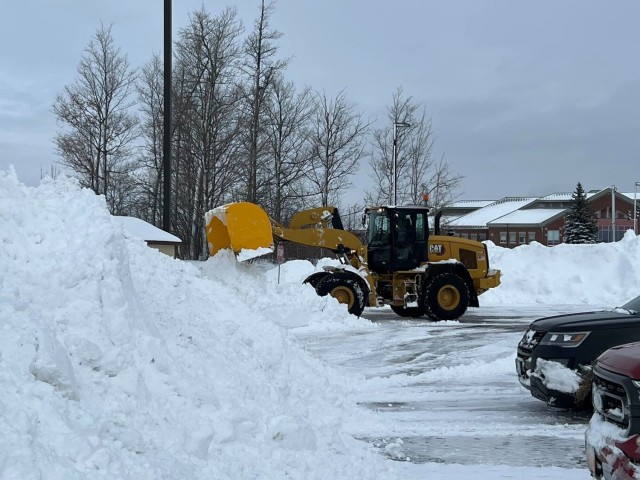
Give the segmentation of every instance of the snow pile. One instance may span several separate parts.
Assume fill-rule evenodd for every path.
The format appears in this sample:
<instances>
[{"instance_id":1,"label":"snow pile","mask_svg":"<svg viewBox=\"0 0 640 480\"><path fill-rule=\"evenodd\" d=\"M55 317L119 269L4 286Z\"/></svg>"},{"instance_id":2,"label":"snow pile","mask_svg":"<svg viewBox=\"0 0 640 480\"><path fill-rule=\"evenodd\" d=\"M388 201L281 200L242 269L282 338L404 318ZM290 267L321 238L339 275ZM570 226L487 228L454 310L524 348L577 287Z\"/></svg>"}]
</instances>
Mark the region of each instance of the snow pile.
<instances>
[{"instance_id":1,"label":"snow pile","mask_svg":"<svg viewBox=\"0 0 640 480\"><path fill-rule=\"evenodd\" d=\"M119 478L124 479L193 478L388 478L392 464L344 431L343 422L367 413L344 400L359 379L347 378L309 356L289 333L271 320L287 325L301 314L308 323L361 326L368 322L351 318L333 299L317 297L309 286L299 286L279 293L273 285L263 290L261 272L249 265L241 265L228 255L220 255L205 264L217 274L206 277L190 263L174 260L149 248L139 239L125 238L121 225L108 215L103 200L69 180L45 181L36 189L20 185L13 172L0 172L0 323L3 333L0 339L0 478Z\"/></svg>"},{"instance_id":2,"label":"snow pile","mask_svg":"<svg viewBox=\"0 0 640 480\"><path fill-rule=\"evenodd\" d=\"M383 422L374 412L356 406L355 400L387 384L469 377L470 383L483 381L478 368L452 364L414 376L369 379L329 367L306 352L293 332L319 336L343 331L349 337L379 328L376 324L348 315L345 308L330 297L319 298L311 287L300 283L311 273L336 262L327 258L316 265L302 261L288 262L278 267L261 260L241 264L227 251L205 262L182 262L149 249L141 239L125 237L121 224L109 215L102 199L68 179L44 180L36 189L20 184L13 171L0 173L0 384L0 478L238 479L393 478L425 478L419 465L388 461L370 445L356 440L351 435ZM640 258L640 247L635 237L627 236L621 243L604 245L544 247L537 244L510 250L490 245L491 266L502 270L503 285L482 295L481 304L573 303L618 304L634 295L638 278L633 266ZM473 466L429 467L429 479L452 478L476 473ZM384 447L386 455L404 461L401 439ZM543 478L549 471L528 471L528 478ZM498 362L487 366L487 372L507 368Z\"/></svg>"},{"instance_id":3,"label":"snow pile","mask_svg":"<svg viewBox=\"0 0 640 480\"><path fill-rule=\"evenodd\" d=\"M579 245L562 244L548 248L537 242L510 249L496 246L491 242L487 242L491 267L501 270L501 285L484 293L480 298L480 305L549 304L584 304L614 308L623 304L640 294L640 271L637 267L640 262L640 237L636 236L629 230L621 241L614 243Z\"/></svg>"},{"instance_id":4,"label":"snow pile","mask_svg":"<svg viewBox=\"0 0 640 480\"><path fill-rule=\"evenodd\" d=\"M598 450L608 446L608 447L614 451L611 453L618 455L622 455L622 453L618 448L614 446L614 442L619 441L624 441L628 439L628 435L625 429L619 427L610 422L606 421L597 411L591 418L589 423L589 427L586 433L588 443Z\"/></svg>"},{"instance_id":5,"label":"snow pile","mask_svg":"<svg viewBox=\"0 0 640 480\"><path fill-rule=\"evenodd\" d=\"M546 360L539 358L536 361L536 369L530 375L540 378L545 386L549 389L570 394L577 391L583 379L576 371L568 368L558 362Z\"/></svg>"}]
</instances>

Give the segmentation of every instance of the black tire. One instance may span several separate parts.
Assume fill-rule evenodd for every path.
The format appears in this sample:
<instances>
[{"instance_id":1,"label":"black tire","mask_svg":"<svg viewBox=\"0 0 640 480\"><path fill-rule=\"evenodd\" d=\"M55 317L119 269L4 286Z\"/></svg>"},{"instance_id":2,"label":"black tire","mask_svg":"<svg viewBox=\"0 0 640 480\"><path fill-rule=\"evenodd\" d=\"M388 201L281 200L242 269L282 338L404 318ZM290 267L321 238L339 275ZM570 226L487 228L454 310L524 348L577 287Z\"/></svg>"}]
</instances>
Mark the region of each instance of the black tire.
<instances>
[{"instance_id":1,"label":"black tire","mask_svg":"<svg viewBox=\"0 0 640 480\"><path fill-rule=\"evenodd\" d=\"M330 273L325 271L320 271L322 272L317 272L312 274L304 280L303 284L309 284L315 289L322 279L323 279L328 275L330 275Z\"/></svg>"},{"instance_id":2,"label":"black tire","mask_svg":"<svg viewBox=\"0 0 640 480\"><path fill-rule=\"evenodd\" d=\"M330 295L338 300L339 302L347 305L348 312L359 317L364 310L366 301L366 292L362 287L360 281L352 274L344 272L339 272L326 275L316 286L316 291L319 296L323 296Z\"/></svg>"},{"instance_id":3,"label":"black tire","mask_svg":"<svg viewBox=\"0 0 640 480\"><path fill-rule=\"evenodd\" d=\"M425 313L424 309L419 307L403 307L391 305L391 308L393 312L402 317L410 317L415 318L423 316Z\"/></svg>"},{"instance_id":4,"label":"black tire","mask_svg":"<svg viewBox=\"0 0 640 480\"><path fill-rule=\"evenodd\" d=\"M466 282L458 275L454 273L442 273L431 278L428 282L424 291L424 304L427 315L434 321L447 320L454 320L462 316L466 311L469 305L469 291Z\"/></svg>"}]
</instances>

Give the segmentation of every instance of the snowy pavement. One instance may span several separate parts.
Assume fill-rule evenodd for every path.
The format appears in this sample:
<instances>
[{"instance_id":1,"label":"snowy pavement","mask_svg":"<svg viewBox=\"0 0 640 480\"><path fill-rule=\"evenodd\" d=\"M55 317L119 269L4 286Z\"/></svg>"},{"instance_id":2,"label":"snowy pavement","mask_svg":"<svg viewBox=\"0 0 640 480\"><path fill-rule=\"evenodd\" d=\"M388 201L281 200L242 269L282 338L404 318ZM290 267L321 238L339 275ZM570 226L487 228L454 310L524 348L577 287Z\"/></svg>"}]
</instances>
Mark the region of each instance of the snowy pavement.
<instances>
[{"instance_id":1,"label":"snowy pavement","mask_svg":"<svg viewBox=\"0 0 640 480\"><path fill-rule=\"evenodd\" d=\"M563 306L506 307L502 306L473 309L459 321L435 323L424 320L402 320L388 309L367 309L363 316L378 325L379 329L347 334L306 331L298 336L308 349L323 360L366 378L363 389L356 394L354 400L381 416L377 422L350 426L355 436L374 444L382 454L398 461L409 462L430 472L436 463L439 471L445 465L485 466L493 470L494 478L513 478L511 468L557 467L566 470L562 478L590 478L584 463L584 434L590 415L586 413L577 414L548 407L534 398L518 384L514 364L516 346L530 322L542 316L584 310L584 306ZM554 478L549 471L540 478ZM527 470L526 479L534 473Z\"/></svg>"}]
</instances>

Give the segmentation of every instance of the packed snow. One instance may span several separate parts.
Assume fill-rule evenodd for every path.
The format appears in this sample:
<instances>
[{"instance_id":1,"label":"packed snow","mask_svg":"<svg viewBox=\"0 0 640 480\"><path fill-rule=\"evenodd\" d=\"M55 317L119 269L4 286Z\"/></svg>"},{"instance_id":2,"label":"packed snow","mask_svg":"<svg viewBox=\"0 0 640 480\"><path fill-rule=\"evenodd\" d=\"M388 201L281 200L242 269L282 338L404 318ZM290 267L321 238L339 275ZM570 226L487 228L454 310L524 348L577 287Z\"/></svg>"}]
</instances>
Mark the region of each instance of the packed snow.
<instances>
[{"instance_id":1,"label":"packed snow","mask_svg":"<svg viewBox=\"0 0 640 480\"><path fill-rule=\"evenodd\" d=\"M640 241L630 229L620 242L577 245L562 244L549 248L537 242L511 249L496 246L491 242L487 242L491 267L502 270L502 284L499 288L488 291L480 297L481 305L519 304L581 304L611 308L621 305L640 294L640 271L637 267L640 256Z\"/></svg>"},{"instance_id":2,"label":"packed snow","mask_svg":"<svg viewBox=\"0 0 640 480\"><path fill-rule=\"evenodd\" d=\"M531 372L531 376L536 376L541 379L543 384L549 389L569 394L574 393L578 390L583 379L576 371L568 368L558 362L541 359L536 359L536 367L535 371Z\"/></svg>"},{"instance_id":3,"label":"packed snow","mask_svg":"<svg viewBox=\"0 0 640 480\"><path fill-rule=\"evenodd\" d=\"M402 455L402 439L387 443L384 456L372 444L356 439L368 424L380 424L379 413L361 407L354 399L359 391L403 379L384 378L370 379L330 365L313 355L293 332L356 333L379 328L374 322L348 315L345 308L330 297L319 298L311 287L300 282L309 274L332 261L292 261L276 267L266 261L240 263L226 250L205 262L178 261L147 247L142 239L130 236L107 211L103 198L79 187L72 178L44 179L38 187L26 187L11 170L0 172L0 320L3 332L0 343L0 479L159 479L303 479L586 478L583 471L557 468L440 464L415 465ZM545 247L536 243L510 250L490 244L491 267L502 270L502 286L481 295L480 305L578 304L614 307L637 295L639 242L630 232L617 244ZM444 365L442 370L421 375L470 376L480 382L477 371ZM490 376L492 364L483 365Z\"/></svg>"}]
</instances>

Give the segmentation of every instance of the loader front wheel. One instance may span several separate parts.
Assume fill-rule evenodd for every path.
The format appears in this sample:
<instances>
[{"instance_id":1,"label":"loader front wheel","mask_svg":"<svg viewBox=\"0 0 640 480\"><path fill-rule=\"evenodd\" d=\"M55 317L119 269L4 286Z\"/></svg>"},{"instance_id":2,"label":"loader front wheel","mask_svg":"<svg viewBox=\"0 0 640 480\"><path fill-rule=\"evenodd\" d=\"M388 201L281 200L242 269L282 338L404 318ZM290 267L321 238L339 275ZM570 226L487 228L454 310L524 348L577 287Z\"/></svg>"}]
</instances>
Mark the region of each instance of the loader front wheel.
<instances>
[{"instance_id":1,"label":"loader front wheel","mask_svg":"<svg viewBox=\"0 0 640 480\"><path fill-rule=\"evenodd\" d=\"M339 303L347 305L348 312L359 317L364 310L365 306L366 293L363 290L359 281L351 274L344 272L339 272L328 275L319 282L316 287L316 291L318 295L323 296L330 295L338 300Z\"/></svg>"},{"instance_id":2,"label":"loader front wheel","mask_svg":"<svg viewBox=\"0 0 640 480\"><path fill-rule=\"evenodd\" d=\"M321 281L328 275L331 273L324 271L321 272L317 272L311 275L304 280L303 284L309 284L315 289L320 282Z\"/></svg>"},{"instance_id":3,"label":"loader front wheel","mask_svg":"<svg viewBox=\"0 0 640 480\"><path fill-rule=\"evenodd\" d=\"M462 316L467 310L469 303L469 290L464 280L458 275L454 273L442 273L431 278L424 291L424 300L426 313L431 319L436 321L443 320L454 320Z\"/></svg>"}]
</instances>

